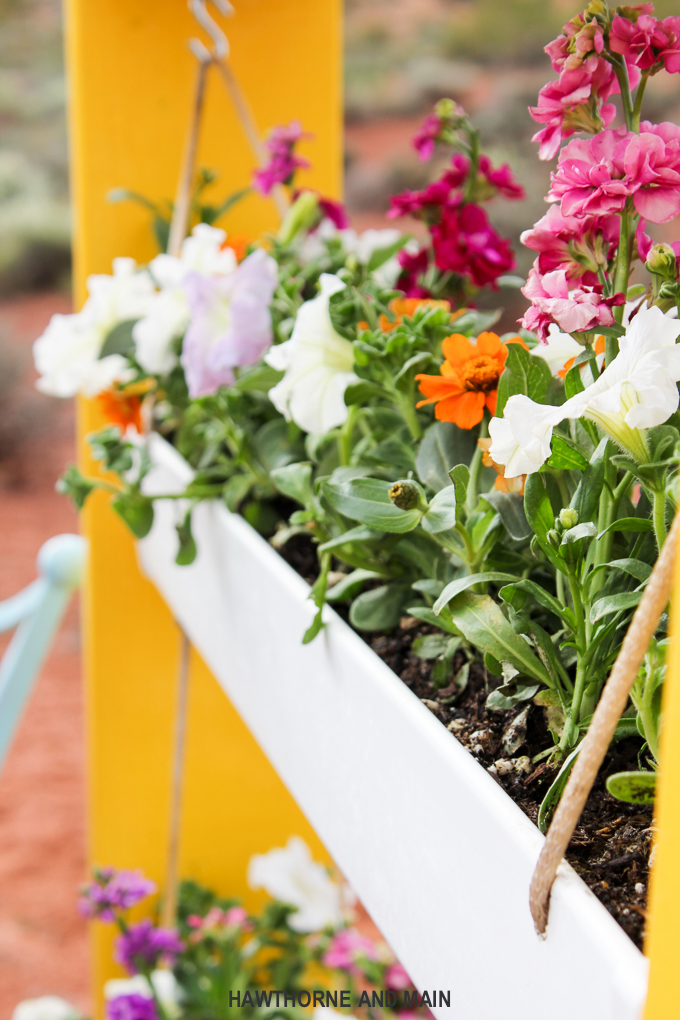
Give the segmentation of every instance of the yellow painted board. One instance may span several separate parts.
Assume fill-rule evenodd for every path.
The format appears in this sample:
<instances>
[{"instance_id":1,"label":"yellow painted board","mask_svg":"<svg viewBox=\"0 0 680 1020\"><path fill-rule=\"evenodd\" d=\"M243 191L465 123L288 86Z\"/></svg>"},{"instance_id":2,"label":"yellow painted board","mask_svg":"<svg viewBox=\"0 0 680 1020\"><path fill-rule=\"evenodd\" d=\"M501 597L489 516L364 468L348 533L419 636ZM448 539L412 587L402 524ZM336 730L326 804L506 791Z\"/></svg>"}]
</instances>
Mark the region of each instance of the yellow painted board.
<instances>
[{"instance_id":1,"label":"yellow painted board","mask_svg":"<svg viewBox=\"0 0 680 1020\"><path fill-rule=\"evenodd\" d=\"M657 828L648 906L649 914L645 951L650 961L650 981L644 1020L673 1020L680 1015L680 980L678 968L678 958L680 951L680 578L680 557L676 557L674 595L671 616L671 650L663 694L663 725L660 749L660 773L657 785L655 820Z\"/></svg>"},{"instance_id":2,"label":"yellow painted board","mask_svg":"<svg viewBox=\"0 0 680 1020\"><path fill-rule=\"evenodd\" d=\"M174 195L196 64L185 43L190 34L200 35L182 0L66 0L76 302L83 303L86 277L92 272L110 272L113 257L127 254L143 262L154 254L147 213L134 205L109 205L106 192L121 185L158 200ZM107 497L97 493L82 517L91 549L84 595L84 640L88 757L89 861L143 870L162 887L166 865L170 771L179 635L171 614L155 588L140 574L130 533L109 507ZM181 871L255 906L259 897L245 886L245 869L250 855L284 843L293 832L304 836L318 857L329 859L306 820L199 656L192 654L183 823L180 851ZM315 135L302 149L314 164L306 183L333 197L341 192L341 0L236 0L236 16L226 23L235 70L262 129L297 118ZM248 183L254 161L218 75L210 83L198 162L221 171L211 199L215 201ZM278 224L274 203L253 195L230 215L226 229L253 237ZM112 963L112 929L94 925L94 988L100 1007L102 982L121 971ZM102 424L96 405L83 400L78 408L82 467L93 471L82 437Z\"/></svg>"}]
</instances>

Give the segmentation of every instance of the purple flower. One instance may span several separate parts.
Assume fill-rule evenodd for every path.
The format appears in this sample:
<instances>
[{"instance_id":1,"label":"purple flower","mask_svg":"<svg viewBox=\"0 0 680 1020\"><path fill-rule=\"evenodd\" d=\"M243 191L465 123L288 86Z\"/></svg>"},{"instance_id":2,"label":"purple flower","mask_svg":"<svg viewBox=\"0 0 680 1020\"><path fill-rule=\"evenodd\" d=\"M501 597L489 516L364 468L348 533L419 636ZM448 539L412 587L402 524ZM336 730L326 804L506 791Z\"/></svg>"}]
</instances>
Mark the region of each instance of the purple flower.
<instances>
[{"instance_id":1,"label":"purple flower","mask_svg":"<svg viewBox=\"0 0 680 1020\"><path fill-rule=\"evenodd\" d=\"M107 1020L158 1020L158 1013L154 1000L138 994L131 994L119 996L107 1002Z\"/></svg>"},{"instance_id":2,"label":"purple flower","mask_svg":"<svg viewBox=\"0 0 680 1020\"><path fill-rule=\"evenodd\" d=\"M116 940L116 960L123 965L130 974L134 974L155 969L160 961L169 966L173 965L178 954L182 952L184 946L174 929L156 928L150 920L146 919L131 926Z\"/></svg>"},{"instance_id":3,"label":"purple flower","mask_svg":"<svg viewBox=\"0 0 680 1020\"><path fill-rule=\"evenodd\" d=\"M111 867L94 869L94 881L82 887L78 908L84 917L96 917L103 921L111 922L115 920L115 911L128 909L156 891L155 884L144 877L140 871L117 870Z\"/></svg>"},{"instance_id":4,"label":"purple flower","mask_svg":"<svg viewBox=\"0 0 680 1020\"><path fill-rule=\"evenodd\" d=\"M185 336L181 358L191 399L213 394L221 387L235 382L233 368L256 364L272 342L272 327L269 307L277 281L277 263L261 249L257 249L243 261L233 273L225 276L206 276L196 273L189 273L183 282L191 313L191 320Z\"/></svg>"},{"instance_id":5,"label":"purple flower","mask_svg":"<svg viewBox=\"0 0 680 1020\"><path fill-rule=\"evenodd\" d=\"M441 271L455 272L467 278L477 287L489 285L495 286L495 279L514 268L515 262L510 242L499 235L490 224L484 210L476 204L470 203L462 206L448 206L443 209L441 219L431 230L436 264Z\"/></svg>"}]
</instances>

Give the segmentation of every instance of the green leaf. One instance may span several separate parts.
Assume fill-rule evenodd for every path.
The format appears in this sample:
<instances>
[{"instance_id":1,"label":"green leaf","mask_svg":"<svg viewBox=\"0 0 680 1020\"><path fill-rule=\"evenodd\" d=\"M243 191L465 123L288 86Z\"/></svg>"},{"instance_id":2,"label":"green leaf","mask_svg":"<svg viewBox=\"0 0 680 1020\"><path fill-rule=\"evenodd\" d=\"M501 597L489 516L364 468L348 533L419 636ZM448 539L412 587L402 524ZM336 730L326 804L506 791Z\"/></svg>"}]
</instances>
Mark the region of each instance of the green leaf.
<instances>
[{"instance_id":1,"label":"green leaf","mask_svg":"<svg viewBox=\"0 0 680 1020\"><path fill-rule=\"evenodd\" d=\"M396 533L404 533L415 529L422 516L421 510L402 511L390 501L388 493L392 486L391 482L370 478L356 478L333 486L330 482L323 483L323 491L332 507L343 515L380 531Z\"/></svg>"},{"instance_id":2,"label":"green leaf","mask_svg":"<svg viewBox=\"0 0 680 1020\"><path fill-rule=\"evenodd\" d=\"M553 613L571 627L573 623L573 614L563 606L557 599L552 596L540 585L528 579L516 580L500 589L499 597L507 602L511 602L515 590L526 592L531 595L539 605Z\"/></svg>"},{"instance_id":3,"label":"green leaf","mask_svg":"<svg viewBox=\"0 0 680 1020\"><path fill-rule=\"evenodd\" d=\"M232 388L241 393L254 392L268 393L283 377L283 372L277 370L266 364L261 364L241 370L238 377Z\"/></svg>"},{"instance_id":4,"label":"green leaf","mask_svg":"<svg viewBox=\"0 0 680 1020\"><path fill-rule=\"evenodd\" d=\"M580 751L580 743L564 761L558 774L544 797L540 807L537 822L539 829L542 833L546 832L555 809L565 787L574 763Z\"/></svg>"},{"instance_id":5,"label":"green leaf","mask_svg":"<svg viewBox=\"0 0 680 1020\"><path fill-rule=\"evenodd\" d=\"M618 519L597 535L598 540L611 532L636 532L641 533L653 531L653 525L652 521L646 518L630 517Z\"/></svg>"},{"instance_id":6,"label":"green leaf","mask_svg":"<svg viewBox=\"0 0 680 1020\"><path fill-rule=\"evenodd\" d=\"M402 235L398 240L387 246L376 249L372 252L367 263L367 270L372 273L379 268L400 251L409 240L409 235Z\"/></svg>"},{"instance_id":7,"label":"green leaf","mask_svg":"<svg viewBox=\"0 0 680 1020\"><path fill-rule=\"evenodd\" d=\"M359 525L324 543L318 547L319 552L329 551L348 544L352 542L358 542L363 543L383 539L383 533L362 525Z\"/></svg>"},{"instance_id":8,"label":"green leaf","mask_svg":"<svg viewBox=\"0 0 680 1020\"><path fill-rule=\"evenodd\" d=\"M249 474L237 474L228 479L222 490L222 497L228 509L232 512L236 512L240 505L250 492L256 481L255 477Z\"/></svg>"},{"instance_id":9,"label":"green leaf","mask_svg":"<svg viewBox=\"0 0 680 1020\"><path fill-rule=\"evenodd\" d=\"M608 792L617 799L624 802L634 804L653 804L656 790L656 772L642 772L630 771L613 774L607 778L606 785Z\"/></svg>"},{"instance_id":10,"label":"green leaf","mask_svg":"<svg viewBox=\"0 0 680 1020\"><path fill-rule=\"evenodd\" d=\"M132 446L128 441L124 440L119 426L113 425L99 430L87 436L87 440L92 452L93 458L102 462L106 469L121 474L130 470L133 466Z\"/></svg>"},{"instance_id":11,"label":"green leaf","mask_svg":"<svg viewBox=\"0 0 680 1020\"><path fill-rule=\"evenodd\" d=\"M527 521L538 538L547 544L547 532L554 527L554 515L550 500L545 488L542 477L538 472L527 476L524 497L524 509Z\"/></svg>"},{"instance_id":12,"label":"green leaf","mask_svg":"<svg viewBox=\"0 0 680 1020\"><path fill-rule=\"evenodd\" d=\"M452 639L447 634L443 633L425 635L417 638L412 645L412 651L419 658L427 660L435 659L445 654Z\"/></svg>"},{"instance_id":13,"label":"green leaf","mask_svg":"<svg viewBox=\"0 0 680 1020\"><path fill-rule=\"evenodd\" d=\"M70 465L58 480L55 487L57 492L70 497L78 510L82 509L89 496L98 486L97 482L91 481L83 476L79 470L75 465Z\"/></svg>"},{"instance_id":14,"label":"green leaf","mask_svg":"<svg viewBox=\"0 0 680 1020\"><path fill-rule=\"evenodd\" d=\"M406 614L442 630L449 634L460 637L461 633L459 629L453 623L448 609L443 610L437 617L431 608L423 606L413 606L405 609Z\"/></svg>"},{"instance_id":15,"label":"green leaf","mask_svg":"<svg viewBox=\"0 0 680 1020\"><path fill-rule=\"evenodd\" d=\"M560 433L554 432L551 445L551 454L546 463L548 467L557 470L585 470L588 466L588 460L573 442Z\"/></svg>"},{"instance_id":16,"label":"green leaf","mask_svg":"<svg viewBox=\"0 0 680 1020\"><path fill-rule=\"evenodd\" d=\"M594 602L590 611L590 622L594 623L606 616L615 613L621 612L634 607L638 605L641 600L643 595L643 591L635 591L633 592L625 592L603 597Z\"/></svg>"},{"instance_id":17,"label":"green leaf","mask_svg":"<svg viewBox=\"0 0 680 1020\"><path fill-rule=\"evenodd\" d=\"M363 588L366 581L379 579L384 581L384 576L376 572L365 569L356 569L349 574L328 590L327 595L327 601L332 602L352 599L359 595Z\"/></svg>"},{"instance_id":18,"label":"green leaf","mask_svg":"<svg viewBox=\"0 0 680 1020\"><path fill-rule=\"evenodd\" d=\"M532 530L525 515L523 498L517 493L505 493L494 489L483 495L483 499L500 515L503 524L511 537L516 540L523 540L531 536Z\"/></svg>"},{"instance_id":19,"label":"green leaf","mask_svg":"<svg viewBox=\"0 0 680 1020\"><path fill-rule=\"evenodd\" d=\"M581 377L580 362L578 365L574 364L568 371L565 377L564 383L565 387L565 394L568 399L577 394L584 391L585 387Z\"/></svg>"},{"instance_id":20,"label":"green leaf","mask_svg":"<svg viewBox=\"0 0 680 1020\"><path fill-rule=\"evenodd\" d=\"M326 600L326 593L331 560L331 554L323 553L320 560L320 573L311 589L309 597L318 608L312 623L305 633L302 640L303 646L311 643L323 627L323 611Z\"/></svg>"},{"instance_id":21,"label":"green leaf","mask_svg":"<svg viewBox=\"0 0 680 1020\"><path fill-rule=\"evenodd\" d=\"M491 711L506 711L512 709L520 702L531 700L540 689L540 685L531 682L514 680L509 683L500 686L490 693L486 700L485 707Z\"/></svg>"},{"instance_id":22,"label":"green leaf","mask_svg":"<svg viewBox=\"0 0 680 1020\"><path fill-rule=\"evenodd\" d=\"M470 471L467 465L463 464L459 464L449 471L449 475L455 489L458 504L463 506L466 500L470 481Z\"/></svg>"},{"instance_id":23,"label":"green leaf","mask_svg":"<svg viewBox=\"0 0 680 1020\"><path fill-rule=\"evenodd\" d=\"M190 508L185 515L182 521L175 526L177 533L179 542L179 546L175 561L179 565L188 565L194 562L197 554L197 547L192 532L191 524L192 508Z\"/></svg>"},{"instance_id":24,"label":"green leaf","mask_svg":"<svg viewBox=\"0 0 680 1020\"><path fill-rule=\"evenodd\" d=\"M127 525L137 538L143 538L150 532L154 518L154 511L152 499L135 490L121 493L112 500L111 506Z\"/></svg>"},{"instance_id":25,"label":"green leaf","mask_svg":"<svg viewBox=\"0 0 680 1020\"><path fill-rule=\"evenodd\" d=\"M267 472L271 473L276 468L281 467L299 458L300 452L292 447L289 438L289 428L284 419L278 418L267 422L259 428L254 437L253 443L256 455L258 459Z\"/></svg>"},{"instance_id":26,"label":"green leaf","mask_svg":"<svg viewBox=\"0 0 680 1020\"><path fill-rule=\"evenodd\" d=\"M280 492L284 495L307 507L314 503L314 495L312 487L312 464L308 462L300 462L273 469L270 473L270 477Z\"/></svg>"},{"instance_id":27,"label":"green leaf","mask_svg":"<svg viewBox=\"0 0 680 1020\"><path fill-rule=\"evenodd\" d=\"M576 543L588 538L593 538L597 536L597 529L594 523L586 521L575 526L565 531L562 537L562 543L567 545Z\"/></svg>"},{"instance_id":28,"label":"green leaf","mask_svg":"<svg viewBox=\"0 0 680 1020\"><path fill-rule=\"evenodd\" d=\"M346 406L350 406L353 404L364 405L374 398L384 397L384 390L378 385L372 382L365 380L360 380L347 386L344 393L344 401Z\"/></svg>"},{"instance_id":29,"label":"green leaf","mask_svg":"<svg viewBox=\"0 0 680 1020\"><path fill-rule=\"evenodd\" d=\"M608 442L606 437L599 444L592 454L590 461L571 501L570 506L578 511L581 522L593 519L598 507L600 496L604 481L605 463L605 454Z\"/></svg>"},{"instance_id":30,"label":"green leaf","mask_svg":"<svg viewBox=\"0 0 680 1020\"><path fill-rule=\"evenodd\" d=\"M110 330L105 339L99 354L99 360L111 355L116 354L126 356L132 352L134 348L134 341L132 335L132 330L135 324L139 320L133 319L129 319L120 322Z\"/></svg>"},{"instance_id":31,"label":"green leaf","mask_svg":"<svg viewBox=\"0 0 680 1020\"><path fill-rule=\"evenodd\" d=\"M458 578L448 584L444 589L434 605L433 610L436 615L455 597L475 584L489 582L496 582L511 583L517 580L513 575L495 571L477 573Z\"/></svg>"},{"instance_id":32,"label":"green leaf","mask_svg":"<svg viewBox=\"0 0 680 1020\"><path fill-rule=\"evenodd\" d=\"M548 686L553 684L545 667L530 649L523 637L517 635L506 619L498 606L489 596L474 594L467 591L460 594L450 606L451 614L454 623L460 630L465 638L482 651L489 653L500 662L508 661L521 672Z\"/></svg>"},{"instance_id":33,"label":"green leaf","mask_svg":"<svg viewBox=\"0 0 680 1020\"><path fill-rule=\"evenodd\" d=\"M476 442L473 430L464 430L449 422L435 422L426 431L415 458L416 470L421 481L436 492L450 485L449 471L457 465L469 464L475 450Z\"/></svg>"},{"instance_id":34,"label":"green leaf","mask_svg":"<svg viewBox=\"0 0 680 1020\"><path fill-rule=\"evenodd\" d=\"M390 630L399 623L405 599L409 593L400 585L388 584L363 593L354 601L350 610L350 623L359 630L372 631Z\"/></svg>"},{"instance_id":35,"label":"green leaf","mask_svg":"<svg viewBox=\"0 0 680 1020\"><path fill-rule=\"evenodd\" d=\"M525 394L538 403L546 403L548 390L552 382L552 376L545 359L534 356L518 343L510 343L508 347L508 353L504 370L499 381L496 414L500 418L506 403L510 396L518 394Z\"/></svg>"},{"instance_id":36,"label":"green leaf","mask_svg":"<svg viewBox=\"0 0 680 1020\"><path fill-rule=\"evenodd\" d=\"M428 532L434 534L453 528L456 523L456 489L452 484L437 492L429 504L429 509L422 519L422 526Z\"/></svg>"}]
</instances>

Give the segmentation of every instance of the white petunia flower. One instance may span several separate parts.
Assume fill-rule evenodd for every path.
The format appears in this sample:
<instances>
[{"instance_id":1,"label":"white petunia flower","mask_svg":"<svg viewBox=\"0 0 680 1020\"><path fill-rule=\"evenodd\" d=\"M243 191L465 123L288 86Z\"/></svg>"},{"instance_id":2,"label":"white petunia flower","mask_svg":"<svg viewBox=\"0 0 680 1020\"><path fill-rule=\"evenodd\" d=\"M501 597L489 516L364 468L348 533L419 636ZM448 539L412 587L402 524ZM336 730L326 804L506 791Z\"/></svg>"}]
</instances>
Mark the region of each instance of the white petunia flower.
<instances>
[{"instance_id":1,"label":"white petunia flower","mask_svg":"<svg viewBox=\"0 0 680 1020\"><path fill-rule=\"evenodd\" d=\"M123 380L127 367L127 360L118 353L99 358L104 342L113 328L123 322L138 319L146 313L153 299L154 291L151 279L146 271L137 272L134 259L118 258L113 261L113 275L100 274L89 277L87 284L89 295L81 311L71 315L54 315L44 333L34 344L33 351L35 364L40 376L36 384L41 391L53 396L71 397L79 392L91 397L110 387L115 380Z\"/></svg>"},{"instance_id":2,"label":"white petunia flower","mask_svg":"<svg viewBox=\"0 0 680 1020\"><path fill-rule=\"evenodd\" d=\"M65 1000L56 996L44 996L39 998L25 1000L18 1004L13 1011L11 1020L77 1020L80 1016L79 1010Z\"/></svg>"},{"instance_id":3,"label":"white petunia flower","mask_svg":"<svg viewBox=\"0 0 680 1020\"><path fill-rule=\"evenodd\" d=\"M309 849L301 838L292 836L285 848L275 849L266 854L252 856L248 868L248 883L253 888L263 887L275 899L298 908L289 918L288 923L297 932L308 932L319 931L329 927L336 928L343 923L341 887L332 880L323 866L312 859Z\"/></svg>"},{"instance_id":4,"label":"white petunia flower","mask_svg":"<svg viewBox=\"0 0 680 1020\"><path fill-rule=\"evenodd\" d=\"M180 1012L179 1004L181 997L180 986L171 970L154 970L151 975L151 979L157 998L170 1016L175 1018ZM129 978L119 979L111 979L104 984L104 996L107 1001L123 996L136 994L149 999L153 997L149 982L145 976L139 974Z\"/></svg>"},{"instance_id":5,"label":"white petunia flower","mask_svg":"<svg viewBox=\"0 0 680 1020\"><path fill-rule=\"evenodd\" d=\"M321 292L317 297L304 303L299 310L291 337L288 341L271 348L265 358L266 363L285 373L283 379L269 391L269 396L277 410L307 432L321 434L346 422L348 410L343 400L346 387L355 381L353 345L336 332L330 319L329 302L331 295L344 289L345 285L338 277L330 274L322 274L320 278Z\"/></svg>"},{"instance_id":6,"label":"white petunia flower","mask_svg":"<svg viewBox=\"0 0 680 1020\"><path fill-rule=\"evenodd\" d=\"M490 424L490 434L493 440L489 452L494 461L506 465L506 477L536 472L549 456L552 428L564 419L586 417L593 421L641 463L649 456L643 430L662 424L678 409L679 402L677 382L680 378L680 347L676 343L680 328L677 320L666 316L655 306L641 309L619 341L619 354L594 383L558 407L537 404L528 397L516 395L507 400L503 419L494 418Z\"/></svg>"},{"instance_id":7,"label":"white petunia flower","mask_svg":"<svg viewBox=\"0 0 680 1020\"><path fill-rule=\"evenodd\" d=\"M133 328L137 359L142 367L151 374L167 374L176 364L178 359L172 343L183 336L190 321L190 308L183 284L188 275L196 273L206 276L227 276L237 268L237 260L232 249L223 247L227 235L224 231L204 224L194 226L191 236L184 240L179 257L163 254L156 256L148 266L160 289L143 318Z\"/></svg>"},{"instance_id":8,"label":"white petunia flower","mask_svg":"<svg viewBox=\"0 0 680 1020\"><path fill-rule=\"evenodd\" d=\"M553 376L557 376L569 360L578 356L584 351L584 347L575 340L570 334L562 332L556 324L551 324L548 329L548 338L547 343L538 343L531 351L532 355L543 359L547 364Z\"/></svg>"}]
</instances>

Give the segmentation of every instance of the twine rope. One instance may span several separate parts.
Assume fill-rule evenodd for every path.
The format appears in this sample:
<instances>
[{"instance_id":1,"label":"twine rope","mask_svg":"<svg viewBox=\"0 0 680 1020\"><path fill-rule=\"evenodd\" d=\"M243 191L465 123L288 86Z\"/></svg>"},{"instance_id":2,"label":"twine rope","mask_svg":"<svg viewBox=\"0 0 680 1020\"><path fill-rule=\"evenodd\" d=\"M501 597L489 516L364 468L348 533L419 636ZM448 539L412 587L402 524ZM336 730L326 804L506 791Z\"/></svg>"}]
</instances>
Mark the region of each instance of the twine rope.
<instances>
[{"instance_id":1,"label":"twine rope","mask_svg":"<svg viewBox=\"0 0 680 1020\"><path fill-rule=\"evenodd\" d=\"M171 798L167 869L161 921L163 927L173 927L176 922L179 876L179 840L181 827L182 783L184 768L187 720L189 665L189 639L184 631L180 626L180 644L177 683L177 706L172 763Z\"/></svg>"}]
</instances>

